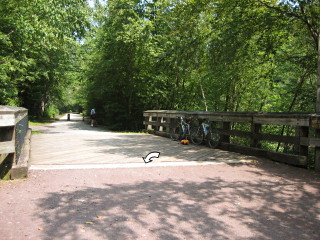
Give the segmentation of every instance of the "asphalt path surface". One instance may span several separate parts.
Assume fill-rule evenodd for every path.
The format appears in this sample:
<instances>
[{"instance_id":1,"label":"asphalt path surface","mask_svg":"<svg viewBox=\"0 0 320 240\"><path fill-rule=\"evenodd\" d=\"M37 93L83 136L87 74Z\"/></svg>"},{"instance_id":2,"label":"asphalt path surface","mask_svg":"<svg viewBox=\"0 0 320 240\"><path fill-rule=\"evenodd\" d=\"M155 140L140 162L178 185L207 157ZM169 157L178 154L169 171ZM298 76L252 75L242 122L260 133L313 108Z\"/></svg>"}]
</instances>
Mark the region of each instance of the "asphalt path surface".
<instances>
[{"instance_id":1,"label":"asphalt path surface","mask_svg":"<svg viewBox=\"0 0 320 240\"><path fill-rule=\"evenodd\" d=\"M0 182L0 239L6 240L11 239L70 239L74 240L97 239L306 239L320 239L320 178L319 174L303 169L269 161L226 152L216 149L208 153L205 147L183 146L164 138L146 135L113 134L84 125L80 122L63 123L59 122L42 129L43 133L32 136L32 151L31 168L28 179ZM153 142L149 150L137 144L133 147L124 145L107 147L108 143L114 142L121 143L120 139L135 141L135 137L149 138ZM49 158L50 154L34 144L47 145L47 141L52 141L51 136L64 137L70 139L62 144L51 145L54 161ZM73 135L84 149L98 152L90 154L97 159L81 158L75 153L75 148L69 135ZM141 157L154 150L161 151L160 157L145 165ZM91 131L96 133L96 144L90 144L89 137ZM57 150L65 151L67 162L60 162L61 153ZM73 159L64 146L68 146L77 160ZM44 151L44 160L39 157L39 151ZM107 141L107 135L113 140ZM177 156L172 153L175 149Z\"/></svg>"}]
</instances>

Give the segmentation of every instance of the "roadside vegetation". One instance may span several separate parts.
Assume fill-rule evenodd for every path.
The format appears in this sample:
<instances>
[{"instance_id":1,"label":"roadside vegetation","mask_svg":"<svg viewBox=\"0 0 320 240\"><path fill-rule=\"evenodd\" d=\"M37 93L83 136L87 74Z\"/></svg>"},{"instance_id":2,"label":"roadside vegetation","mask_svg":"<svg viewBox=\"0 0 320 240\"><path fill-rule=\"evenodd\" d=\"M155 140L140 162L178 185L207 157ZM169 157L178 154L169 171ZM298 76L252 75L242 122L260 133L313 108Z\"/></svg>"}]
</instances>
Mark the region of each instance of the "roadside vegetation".
<instances>
[{"instance_id":1,"label":"roadside vegetation","mask_svg":"<svg viewBox=\"0 0 320 240\"><path fill-rule=\"evenodd\" d=\"M88 115L91 108L96 108L98 122L114 130L136 131L142 129L142 111L150 109L198 110L206 111L313 112L320 106L317 102L317 83L320 79L319 34L320 1L282 0L117 0L110 1L54 0L3 0L0 9L0 104L28 107L30 116L45 119L61 113L72 111L83 112Z\"/></svg>"}]
</instances>

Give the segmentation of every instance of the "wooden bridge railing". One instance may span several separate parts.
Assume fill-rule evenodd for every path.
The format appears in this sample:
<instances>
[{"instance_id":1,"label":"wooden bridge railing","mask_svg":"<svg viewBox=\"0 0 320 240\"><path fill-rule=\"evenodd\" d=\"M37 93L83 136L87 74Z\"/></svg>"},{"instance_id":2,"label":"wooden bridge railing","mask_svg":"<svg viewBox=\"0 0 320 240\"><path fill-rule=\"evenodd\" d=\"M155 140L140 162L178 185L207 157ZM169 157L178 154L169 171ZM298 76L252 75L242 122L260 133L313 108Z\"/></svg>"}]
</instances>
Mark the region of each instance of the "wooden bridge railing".
<instances>
[{"instance_id":1,"label":"wooden bridge railing","mask_svg":"<svg viewBox=\"0 0 320 240\"><path fill-rule=\"evenodd\" d=\"M215 126L215 130L219 132L221 141L218 148L250 155L260 156L269 158L273 160L303 167L314 166L316 170L320 171L320 138L315 137L320 135L320 115L312 114L288 113L262 113L218 112L209 112L197 111L193 112L185 111L159 110L150 110L144 112L145 121L144 124L147 130L159 135L169 137L171 128L177 123L177 117L181 116L186 117L193 117L210 121Z\"/></svg>"},{"instance_id":2,"label":"wooden bridge railing","mask_svg":"<svg viewBox=\"0 0 320 240\"><path fill-rule=\"evenodd\" d=\"M6 178L10 177L11 179L18 178L26 177L28 169L27 163L30 145L29 144L31 133L31 131L28 127L28 110L24 108L7 106L0 106L0 178Z\"/></svg>"}]
</instances>

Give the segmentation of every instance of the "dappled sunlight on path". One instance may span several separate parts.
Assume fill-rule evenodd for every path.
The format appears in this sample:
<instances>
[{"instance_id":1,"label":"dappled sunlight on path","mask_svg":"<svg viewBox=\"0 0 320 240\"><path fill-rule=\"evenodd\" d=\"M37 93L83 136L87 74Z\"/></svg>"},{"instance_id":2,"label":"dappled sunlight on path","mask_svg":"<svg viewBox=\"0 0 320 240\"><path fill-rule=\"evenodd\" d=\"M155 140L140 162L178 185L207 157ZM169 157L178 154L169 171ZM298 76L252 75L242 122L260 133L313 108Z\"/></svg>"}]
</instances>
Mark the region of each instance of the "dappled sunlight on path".
<instances>
[{"instance_id":1,"label":"dappled sunlight on path","mask_svg":"<svg viewBox=\"0 0 320 240\"><path fill-rule=\"evenodd\" d=\"M217 149L211 149L204 146L182 145L167 138L146 134L131 134L110 132L97 128L93 128L89 125L81 121L68 121L64 120L55 122L49 125L40 126L35 129L43 133L32 136L32 142L31 165L76 165L109 164L118 164L139 163L144 164L142 157L145 157L148 153L156 151L161 153L160 157L153 163L168 162L198 162L200 163L213 161L250 162L257 159L256 158L234 153L224 151ZM72 114L71 119L76 118Z\"/></svg>"},{"instance_id":2,"label":"dappled sunlight on path","mask_svg":"<svg viewBox=\"0 0 320 240\"><path fill-rule=\"evenodd\" d=\"M319 198L320 188L320 176L306 170L267 161L261 164L247 165L221 165L144 168L72 170L31 171L29 180L12 185L15 191L10 191L10 185L0 186L0 201L5 204L0 207L1 214L0 223L3 227L0 231L1 236L5 236L9 239L108 239L266 239L280 240L285 239L317 240L320 233L320 202Z\"/></svg>"}]
</instances>

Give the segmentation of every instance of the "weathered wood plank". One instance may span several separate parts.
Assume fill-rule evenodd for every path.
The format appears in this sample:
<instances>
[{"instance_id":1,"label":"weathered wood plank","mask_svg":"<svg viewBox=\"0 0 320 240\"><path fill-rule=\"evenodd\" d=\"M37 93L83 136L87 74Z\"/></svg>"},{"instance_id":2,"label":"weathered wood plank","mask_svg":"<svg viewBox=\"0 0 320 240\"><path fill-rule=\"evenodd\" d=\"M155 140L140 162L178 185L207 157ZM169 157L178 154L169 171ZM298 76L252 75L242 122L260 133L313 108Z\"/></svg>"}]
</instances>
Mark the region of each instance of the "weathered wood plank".
<instances>
[{"instance_id":1,"label":"weathered wood plank","mask_svg":"<svg viewBox=\"0 0 320 240\"><path fill-rule=\"evenodd\" d=\"M309 122L310 127L317 129L320 129L320 115L316 114L311 114L310 117L310 124Z\"/></svg>"},{"instance_id":2,"label":"weathered wood plank","mask_svg":"<svg viewBox=\"0 0 320 240\"><path fill-rule=\"evenodd\" d=\"M150 125L160 127L161 126L165 127L169 127L169 123L163 122L148 121L144 121L144 125Z\"/></svg>"},{"instance_id":3,"label":"weathered wood plank","mask_svg":"<svg viewBox=\"0 0 320 240\"><path fill-rule=\"evenodd\" d=\"M272 142L279 142L293 144L299 144L300 142L300 138L295 136L285 136L270 134L255 134L251 137L253 138L262 141L262 140Z\"/></svg>"},{"instance_id":4,"label":"weathered wood plank","mask_svg":"<svg viewBox=\"0 0 320 240\"><path fill-rule=\"evenodd\" d=\"M250 138L254 140L258 140L261 141L261 140L273 142L280 142L292 144L298 144L300 143L300 139L299 137L291 136L284 136L271 134L267 134L255 133L238 130L230 130L216 129L213 131L217 132L222 135L242 137L245 138Z\"/></svg>"},{"instance_id":5,"label":"weathered wood plank","mask_svg":"<svg viewBox=\"0 0 320 240\"><path fill-rule=\"evenodd\" d=\"M4 154L0 154L0 164L5 160L8 155L8 153Z\"/></svg>"},{"instance_id":6,"label":"weathered wood plank","mask_svg":"<svg viewBox=\"0 0 320 240\"><path fill-rule=\"evenodd\" d=\"M4 106L0 106L0 127L3 126L13 126L26 116L27 116L28 112L28 110L24 108L18 107Z\"/></svg>"},{"instance_id":7,"label":"weathered wood plank","mask_svg":"<svg viewBox=\"0 0 320 240\"><path fill-rule=\"evenodd\" d=\"M307 164L307 157L303 156L294 155L275 152L272 152L267 150L238 145L226 143L220 143L218 147L224 150L225 150L253 156L265 157L270 159L276 161L293 165L298 166L306 166Z\"/></svg>"},{"instance_id":8,"label":"weathered wood plank","mask_svg":"<svg viewBox=\"0 0 320 240\"><path fill-rule=\"evenodd\" d=\"M144 112L144 116L168 117L173 118L181 116L185 117L190 116L195 116L199 118L207 119L211 121L247 122L251 122L259 124L272 124L279 125L302 126L309 126L311 114L284 113L263 113L229 112L215 112L193 111L195 112L187 111L183 111L161 110L150 110ZM314 120L319 118L312 115Z\"/></svg>"},{"instance_id":9,"label":"weathered wood plank","mask_svg":"<svg viewBox=\"0 0 320 240\"><path fill-rule=\"evenodd\" d=\"M301 137L300 140L300 145L305 146L316 147L320 147L320 140L319 138L315 138Z\"/></svg>"},{"instance_id":10,"label":"weathered wood plank","mask_svg":"<svg viewBox=\"0 0 320 240\"><path fill-rule=\"evenodd\" d=\"M267 157L275 161L276 161L293 165L298 166L307 166L307 157L305 156L292 155L290 154L280 153L267 151L266 154Z\"/></svg>"},{"instance_id":11,"label":"weathered wood plank","mask_svg":"<svg viewBox=\"0 0 320 240\"><path fill-rule=\"evenodd\" d=\"M0 127L10 126L14 126L15 124L15 118L14 114L5 114L1 113L0 116Z\"/></svg>"},{"instance_id":12,"label":"weathered wood plank","mask_svg":"<svg viewBox=\"0 0 320 240\"><path fill-rule=\"evenodd\" d=\"M8 141L4 142L0 142L0 154L13 153L15 152L15 141Z\"/></svg>"},{"instance_id":13,"label":"weathered wood plank","mask_svg":"<svg viewBox=\"0 0 320 240\"><path fill-rule=\"evenodd\" d=\"M296 118L288 118L282 117L280 116L276 118L272 118L260 116L255 116L253 117L253 121L254 123L265 124L279 125L298 126L309 126L309 118L298 119Z\"/></svg>"}]
</instances>

